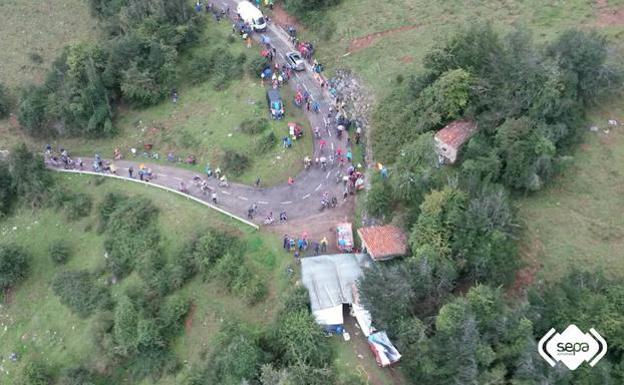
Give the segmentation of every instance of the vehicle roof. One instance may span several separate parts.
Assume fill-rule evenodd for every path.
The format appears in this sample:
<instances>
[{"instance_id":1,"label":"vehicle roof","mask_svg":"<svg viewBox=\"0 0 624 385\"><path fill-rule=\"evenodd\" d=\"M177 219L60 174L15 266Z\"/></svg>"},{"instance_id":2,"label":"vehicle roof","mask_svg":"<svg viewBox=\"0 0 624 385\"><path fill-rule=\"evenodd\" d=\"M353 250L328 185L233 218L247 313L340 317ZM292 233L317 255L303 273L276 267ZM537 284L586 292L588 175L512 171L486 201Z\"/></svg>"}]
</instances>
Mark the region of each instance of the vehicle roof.
<instances>
[{"instance_id":1,"label":"vehicle roof","mask_svg":"<svg viewBox=\"0 0 624 385\"><path fill-rule=\"evenodd\" d=\"M278 90L272 89L271 89L267 91L267 95L272 99L276 98L281 99L281 96Z\"/></svg>"}]
</instances>

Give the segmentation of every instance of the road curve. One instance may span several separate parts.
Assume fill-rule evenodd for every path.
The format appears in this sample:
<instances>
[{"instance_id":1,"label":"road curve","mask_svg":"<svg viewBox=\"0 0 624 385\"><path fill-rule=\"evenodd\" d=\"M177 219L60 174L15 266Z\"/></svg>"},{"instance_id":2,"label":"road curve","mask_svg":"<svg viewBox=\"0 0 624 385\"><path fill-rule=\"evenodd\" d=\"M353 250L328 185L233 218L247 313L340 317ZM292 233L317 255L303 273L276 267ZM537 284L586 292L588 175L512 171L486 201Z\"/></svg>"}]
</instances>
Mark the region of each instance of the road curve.
<instances>
[{"instance_id":1,"label":"road curve","mask_svg":"<svg viewBox=\"0 0 624 385\"><path fill-rule=\"evenodd\" d=\"M259 208L257 216L253 218L253 222L261 224L271 211L277 220L281 210L285 210L289 219L302 218L319 213L322 194L326 192L338 198L339 204L343 203L344 184L337 182L337 172L345 173L346 166L336 162L324 169L314 166L294 177L294 185L283 184L267 188L261 188L231 183L228 188L220 188L215 178L207 179L209 186L217 192L218 206L234 215L246 217L248 208L255 203ZM306 63L306 70L295 74L286 86L296 89L300 87L307 91L315 101L319 102L321 109L318 113L304 111L312 128L319 127L326 145L323 155L328 157L339 148L345 153L347 147L346 134L339 140L335 134L335 122L331 122L329 129L326 129L325 121L329 114L333 99L326 88L321 88L319 83L313 76L312 67ZM124 160L114 162L118 169L117 176L128 177L128 169L131 165L136 171L140 163L152 169L157 176L151 183L175 189L183 182L189 187L189 194L200 199L209 200L211 196L203 194L192 182L197 173L192 171L167 165L151 164L138 156L136 159ZM254 39L258 42L262 35L268 36L276 50L276 61L282 65L286 53L294 50L285 31L271 23L265 32L254 34ZM230 16L234 15L238 0L221 1L220 7L230 7ZM321 155L315 140L311 153L312 160ZM90 170L92 159L83 158L85 169ZM313 135L313 132L306 132L305 135ZM257 51L258 45L250 49ZM200 175L204 180L206 175Z\"/></svg>"}]
</instances>

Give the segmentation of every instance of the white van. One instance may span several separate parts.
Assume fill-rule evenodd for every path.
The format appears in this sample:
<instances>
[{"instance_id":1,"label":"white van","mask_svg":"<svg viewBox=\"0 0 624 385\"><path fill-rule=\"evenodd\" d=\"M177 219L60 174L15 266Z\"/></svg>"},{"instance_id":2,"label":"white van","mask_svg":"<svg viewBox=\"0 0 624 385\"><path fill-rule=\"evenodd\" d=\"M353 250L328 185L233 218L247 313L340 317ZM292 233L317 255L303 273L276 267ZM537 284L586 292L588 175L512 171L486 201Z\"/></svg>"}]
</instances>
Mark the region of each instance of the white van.
<instances>
[{"instance_id":1,"label":"white van","mask_svg":"<svg viewBox=\"0 0 624 385\"><path fill-rule=\"evenodd\" d=\"M264 31L267 26L265 18L260 10L248 1L241 1L237 6L237 13L242 20L247 23L256 31Z\"/></svg>"}]
</instances>

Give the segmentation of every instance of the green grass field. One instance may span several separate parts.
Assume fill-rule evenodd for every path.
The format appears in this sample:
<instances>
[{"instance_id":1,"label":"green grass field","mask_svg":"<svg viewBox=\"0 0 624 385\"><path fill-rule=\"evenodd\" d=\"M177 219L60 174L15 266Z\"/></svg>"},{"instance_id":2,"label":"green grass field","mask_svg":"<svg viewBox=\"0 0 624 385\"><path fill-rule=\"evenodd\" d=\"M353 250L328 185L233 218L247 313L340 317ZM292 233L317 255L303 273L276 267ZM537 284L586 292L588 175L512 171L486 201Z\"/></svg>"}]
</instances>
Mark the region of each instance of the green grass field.
<instances>
[{"instance_id":1,"label":"green grass field","mask_svg":"<svg viewBox=\"0 0 624 385\"><path fill-rule=\"evenodd\" d=\"M0 356L7 357L12 352L17 352L21 358L17 363L4 361L0 374L0 383L14 383L22 364L32 358L40 358L56 368L68 366L85 361L97 369L98 359L89 342L89 319L84 320L74 315L58 301L49 284L55 273L63 269L92 269L104 264L103 236L95 233L97 218L94 210L91 216L75 222L66 222L59 212L46 209L34 213L29 210L23 210L0 222L0 233L3 241L12 241L24 246L33 255L31 275L7 296L8 302L0 306ZM175 351L180 362L192 362L199 359L199 352L207 347L224 320L236 319L261 327L272 321L279 295L289 283L284 268L292 261L280 248L279 240L268 234L258 233L198 204L174 195L144 186L109 180L96 187L92 177L59 175L57 179L66 187L89 193L97 204L107 191L117 191L132 195L138 194L148 197L160 208L159 221L165 252L170 253L180 247L191 234L202 229L213 227L238 232L248 245L248 259L257 273L264 277L269 285L269 295L265 301L251 307L242 300L227 293L218 282L203 282L196 277L181 289L180 293L191 299L194 305L183 334L175 342ZM75 254L65 267L54 266L46 252L49 243L58 239L66 239L70 243ZM134 277L135 273L113 287L113 297ZM175 378L164 377L159 384L176 384Z\"/></svg>"},{"instance_id":2,"label":"green grass field","mask_svg":"<svg viewBox=\"0 0 624 385\"><path fill-rule=\"evenodd\" d=\"M590 269L600 269L613 276L624 277L624 208L621 203L624 186L622 167L624 161L624 108L620 102L603 106L589 117L591 124L600 128L598 132L587 132L581 145L574 151L570 164L549 188L534 195L517 199L520 216L525 223L526 231L523 246L524 257L528 263L541 268L540 277L549 280L560 278L569 268ZM608 127L607 119L615 119L621 123L616 127Z\"/></svg>"},{"instance_id":3,"label":"green grass field","mask_svg":"<svg viewBox=\"0 0 624 385\"><path fill-rule=\"evenodd\" d=\"M327 16L336 25L329 41L322 41L323 30L305 30L304 36L318 42L317 47L321 61L325 63L330 72L332 68L344 67L353 69L365 81L365 85L373 90L376 97L382 97L391 91L397 74L408 75L420 69L423 55L459 29L478 22L491 22L497 29L508 30L516 26L527 27L532 30L537 41L546 41L560 31L574 27L599 29L609 35L615 44L624 37L624 18L610 16L611 10L624 8L624 0L599 1L585 0L551 1L530 0L526 1L503 0L499 1L459 1L393 0L380 2L372 0L343 0L340 5L331 8Z\"/></svg>"},{"instance_id":4,"label":"green grass field","mask_svg":"<svg viewBox=\"0 0 624 385\"><path fill-rule=\"evenodd\" d=\"M63 46L76 42L88 41L93 40L97 37L98 29L96 21L90 17L86 2L82 0L51 0L35 2L30 2L19 0L3 0L0 4L0 14L3 18L0 27L0 82L14 89L30 82L40 83L44 78L49 66L59 53Z\"/></svg>"}]
</instances>

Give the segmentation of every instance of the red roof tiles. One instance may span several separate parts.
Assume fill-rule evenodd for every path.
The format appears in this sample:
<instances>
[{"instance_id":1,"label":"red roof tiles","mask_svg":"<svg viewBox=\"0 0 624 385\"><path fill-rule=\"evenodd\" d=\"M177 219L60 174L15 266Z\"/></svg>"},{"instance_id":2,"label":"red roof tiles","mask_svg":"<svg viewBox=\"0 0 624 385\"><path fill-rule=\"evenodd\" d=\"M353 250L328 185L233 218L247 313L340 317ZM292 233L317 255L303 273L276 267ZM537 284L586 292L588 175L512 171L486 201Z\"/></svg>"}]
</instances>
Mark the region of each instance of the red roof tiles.
<instances>
[{"instance_id":1,"label":"red roof tiles","mask_svg":"<svg viewBox=\"0 0 624 385\"><path fill-rule=\"evenodd\" d=\"M390 259L397 256L401 256L407 254L407 237L398 227L390 225L385 226L379 226L360 228L357 232L361 240L364 247L366 247L368 254L375 260L381 260Z\"/></svg>"},{"instance_id":2,"label":"red roof tiles","mask_svg":"<svg viewBox=\"0 0 624 385\"><path fill-rule=\"evenodd\" d=\"M435 134L435 138L441 142L456 149L457 149L471 137L477 130L477 123L471 120L457 120L450 123Z\"/></svg>"}]
</instances>

